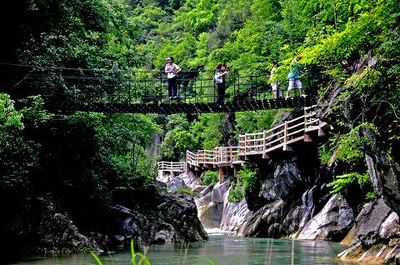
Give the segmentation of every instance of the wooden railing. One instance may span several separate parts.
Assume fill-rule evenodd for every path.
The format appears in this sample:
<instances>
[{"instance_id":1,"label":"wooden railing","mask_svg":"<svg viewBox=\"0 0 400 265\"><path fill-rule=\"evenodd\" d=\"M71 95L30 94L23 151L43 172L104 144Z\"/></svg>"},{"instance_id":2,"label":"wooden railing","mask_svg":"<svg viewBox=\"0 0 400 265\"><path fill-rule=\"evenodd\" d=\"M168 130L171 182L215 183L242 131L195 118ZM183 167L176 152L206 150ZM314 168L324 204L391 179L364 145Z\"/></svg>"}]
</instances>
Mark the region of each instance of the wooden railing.
<instances>
[{"instance_id":1,"label":"wooden railing","mask_svg":"<svg viewBox=\"0 0 400 265\"><path fill-rule=\"evenodd\" d=\"M261 155L266 158L270 152L279 149L286 151L290 149L290 144L300 141L304 141L307 133L316 130L320 130L325 124L316 117L315 106L313 106L304 108L304 115L285 122L271 129L258 133L245 134L239 136L239 155L245 157L251 155Z\"/></svg>"},{"instance_id":2,"label":"wooden railing","mask_svg":"<svg viewBox=\"0 0 400 265\"><path fill-rule=\"evenodd\" d=\"M213 150L201 150L194 152L188 150L186 153L186 163L190 166L224 166L236 164L243 164L244 162L241 158L253 155L261 155L265 158L272 152L279 149L286 151L291 149L290 145L296 142L303 141L308 141L307 137L307 133L317 130L320 131L322 127L326 125L326 123L320 121L316 116L315 106L313 106L304 108L304 114L301 116L285 122L271 129L262 132L245 134L239 136L239 146L218 147Z\"/></svg>"},{"instance_id":3,"label":"wooden railing","mask_svg":"<svg viewBox=\"0 0 400 265\"><path fill-rule=\"evenodd\" d=\"M213 150L200 150L195 153L188 150L186 153L186 163L192 166L196 166L203 165L201 166L210 165L219 166L244 163L239 157L239 150L237 146L232 146L228 147L218 147Z\"/></svg>"},{"instance_id":4,"label":"wooden railing","mask_svg":"<svg viewBox=\"0 0 400 265\"><path fill-rule=\"evenodd\" d=\"M185 170L186 163L184 162L175 162L165 161L161 161L157 163L159 172L160 171L175 172L181 173L179 172L184 172Z\"/></svg>"}]
</instances>

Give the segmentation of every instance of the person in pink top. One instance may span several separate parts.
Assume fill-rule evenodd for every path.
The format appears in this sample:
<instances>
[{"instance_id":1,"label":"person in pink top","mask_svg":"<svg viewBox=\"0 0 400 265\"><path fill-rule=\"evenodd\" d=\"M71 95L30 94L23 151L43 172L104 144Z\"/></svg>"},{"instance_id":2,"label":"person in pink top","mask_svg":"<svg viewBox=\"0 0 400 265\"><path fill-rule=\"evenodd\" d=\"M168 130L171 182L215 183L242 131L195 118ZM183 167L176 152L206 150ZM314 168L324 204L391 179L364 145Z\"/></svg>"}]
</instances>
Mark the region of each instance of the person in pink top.
<instances>
[{"instance_id":1,"label":"person in pink top","mask_svg":"<svg viewBox=\"0 0 400 265\"><path fill-rule=\"evenodd\" d=\"M169 98L172 99L177 99L178 97L177 93L178 91L177 78L176 74L180 72L181 72L181 68L177 65L174 62L174 61L173 57L170 57L166 58L167 63L165 67L165 73L167 74L168 94Z\"/></svg>"}]
</instances>

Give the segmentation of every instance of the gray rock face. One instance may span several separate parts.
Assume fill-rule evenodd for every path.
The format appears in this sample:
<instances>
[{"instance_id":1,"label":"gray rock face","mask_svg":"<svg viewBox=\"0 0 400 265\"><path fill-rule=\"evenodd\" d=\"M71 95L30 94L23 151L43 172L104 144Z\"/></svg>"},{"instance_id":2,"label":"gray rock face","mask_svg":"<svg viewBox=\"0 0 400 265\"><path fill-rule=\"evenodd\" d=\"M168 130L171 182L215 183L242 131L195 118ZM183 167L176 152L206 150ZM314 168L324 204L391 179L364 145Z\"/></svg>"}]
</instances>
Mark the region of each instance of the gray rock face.
<instances>
[{"instance_id":1,"label":"gray rock face","mask_svg":"<svg viewBox=\"0 0 400 265\"><path fill-rule=\"evenodd\" d=\"M219 228L223 217L224 207L224 199L230 186L227 181L221 184L217 183L214 187L209 187L204 190L196 197L195 201L198 208L198 214L201 221L204 226L208 228Z\"/></svg>"},{"instance_id":2,"label":"gray rock face","mask_svg":"<svg viewBox=\"0 0 400 265\"><path fill-rule=\"evenodd\" d=\"M220 228L223 230L238 232L240 228L246 221L251 215L250 211L244 198L241 202L229 202L228 199L229 194L229 190L225 194L224 201L224 205L221 223L220 224Z\"/></svg>"},{"instance_id":3,"label":"gray rock face","mask_svg":"<svg viewBox=\"0 0 400 265\"><path fill-rule=\"evenodd\" d=\"M199 193L208 187L202 183L200 178L196 177L193 173L189 172L190 173L184 173L178 176L181 178L182 178L186 186L195 192Z\"/></svg>"},{"instance_id":4,"label":"gray rock face","mask_svg":"<svg viewBox=\"0 0 400 265\"><path fill-rule=\"evenodd\" d=\"M276 238L285 235L285 231L283 225L282 225L285 214L284 202L281 199L272 203L266 205L251 215L242 226L239 231L240 235L252 237L272 237Z\"/></svg>"},{"instance_id":5,"label":"gray rock face","mask_svg":"<svg viewBox=\"0 0 400 265\"><path fill-rule=\"evenodd\" d=\"M298 166L296 162L296 158L291 158L293 159L280 161L277 166L274 173L274 182L275 180L274 188L276 195L281 199L287 202L289 202L296 198L299 198L304 191L305 181Z\"/></svg>"},{"instance_id":6,"label":"gray rock face","mask_svg":"<svg viewBox=\"0 0 400 265\"><path fill-rule=\"evenodd\" d=\"M355 233L352 244L349 248L338 255L339 259L352 261L356 260L362 264L370 263L377 264L399 264L400 260L400 231L399 218L397 214L391 211L389 207L384 202L382 198L374 202L366 204L359 215L358 215L354 229Z\"/></svg>"},{"instance_id":7,"label":"gray rock face","mask_svg":"<svg viewBox=\"0 0 400 265\"><path fill-rule=\"evenodd\" d=\"M172 196L166 196L163 203L157 208L163 213L163 220L168 223L172 225L175 229L178 239L192 242L207 239L208 236L201 223L197 216L197 210L196 205L193 198L185 194L175 194Z\"/></svg>"},{"instance_id":8,"label":"gray rock face","mask_svg":"<svg viewBox=\"0 0 400 265\"><path fill-rule=\"evenodd\" d=\"M382 224L379 231L379 235L382 239L386 239L395 238L395 237L400 238L400 224L398 215L394 212L392 212L389 216Z\"/></svg>"},{"instance_id":9,"label":"gray rock face","mask_svg":"<svg viewBox=\"0 0 400 265\"><path fill-rule=\"evenodd\" d=\"M313 240L318 239L329 240L333 240L340 241L350 229L352 224L354 220L354 215L353 211L345 200L341 198L338 194L331 196L331 198L322 210L308 222L298 235L298 239L308 239Z\"/></svg>"},{"instance_id":10,"label":"gray rock face","mask_svg":"<svg viewBox=\"0 0 400 265\"><path fill-rule=\"evenodd\" d=\"M42 204L42 209L39 224L37 228L37 235L39 239L37 251L42 254L62 254L79 253L88 249L99 250L97 243L80 233L76 225L66 216L60 213L56 213L52 207L47 205Z\"/></svg>"},{"instance_id":11,"label":"gray rock face","mask_svg":"<svg viewBox=\"0 0 400 265\"><path fill-rule=\"evenodd\" d=\"M175 177L170 180L170 181L166 183L168 191L178 191L180 189L184 188L188 188L185 184L184 180L182 178L178 177Z\"/></svg>"},{"instance_id":12,"label":"gray rock face","mask_svg":"<svg viewBox=\"0 0 400 265\"><path fill-rule=\"evenodd\" d=\"M110 223L110 228L108 232L114 246L120 249L129 244L132 238L135 242L142 243L146 245L157 244L174 241L194 241L207 239L207 235L197 216L197 210L194 202L192 198L184 194L165 195L162 204L158 207L162 215L150 217L131 210L121 205L116 205L112 207L109 215Z\"/></svg>"},{"instance_id":13,"label":"gray rock face","mask_svg":"<svg viewBox=\"0 0 400 265\"><path fill-rule=\"evenodd\" d=\"M356 232L356 236L353 241L353 245L361 241L363 245L367 246L371 246L379 241L379 231L381 226L387 218L391 214L392 210L386 205L382 199L377 200L377 201L369 203L365 205L360 213L357 218L355 228Z\"/></svg>"},{"instance_id":14,"label":"gray rock face","mask_svg":"<svg viewBox=\"0 0 400 265\"><path fill-rule=\"evenodd\" d=\"M400 166L398 162L394 161L389 161L386 155L381 153L376 146L373 146L372 151L373 155L369 156L367 154L366 158L369 174L371 176L371 180L375 188L384 199L388 206L399 215L400 213Z\"/></svg>"}]
</instances>

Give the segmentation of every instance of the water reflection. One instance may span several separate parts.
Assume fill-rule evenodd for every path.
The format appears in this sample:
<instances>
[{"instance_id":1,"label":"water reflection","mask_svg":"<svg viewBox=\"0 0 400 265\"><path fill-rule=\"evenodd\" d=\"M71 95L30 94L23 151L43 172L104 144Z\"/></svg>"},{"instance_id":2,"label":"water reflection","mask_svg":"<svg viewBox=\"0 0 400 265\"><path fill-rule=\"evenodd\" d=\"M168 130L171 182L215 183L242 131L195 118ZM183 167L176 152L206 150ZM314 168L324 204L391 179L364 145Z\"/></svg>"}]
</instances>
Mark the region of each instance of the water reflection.
<instances>
[{"instance_id":1,"label":"water reflection","mask_svg":"<svg viewBox=\"0 0 400 265\"><path fill-rule=\"evenodd\" d=\"M300 241L269 239L249 238L239 238L228 235L222 235L211 235L209 241L193 243L188 247L171 244L170 245L152 246L149 249L147 254L153 265L173 265L186 264L190 265L211 264L207 261L210 260L217 265L242 265L246 264L257 265L309 265L313 264L324 265L329 265L346 264L335 260L335 256L343 249L339 244L322 241ZM77 255L71 257L33 260L26 262L17 263L17 265L83 265L96 264L88 255ZM118 253L109 258L107 257L102 257L106 264L121 265L127 265L131 264L129 253Z\"/></svg>"}]
</instances>

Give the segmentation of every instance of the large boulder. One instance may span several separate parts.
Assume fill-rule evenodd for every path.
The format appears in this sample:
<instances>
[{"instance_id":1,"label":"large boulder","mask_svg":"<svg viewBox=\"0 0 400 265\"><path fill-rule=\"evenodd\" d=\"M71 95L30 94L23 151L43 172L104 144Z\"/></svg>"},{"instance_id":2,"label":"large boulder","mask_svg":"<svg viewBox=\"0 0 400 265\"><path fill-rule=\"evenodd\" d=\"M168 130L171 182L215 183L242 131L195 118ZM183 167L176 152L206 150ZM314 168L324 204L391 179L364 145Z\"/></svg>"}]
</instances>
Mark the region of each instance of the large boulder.
<instances>
[{"instance_id":1,"label":"large boulder","mask_svg":"<svg viewBox=\"0 0 400 265\"><path fill-rule=\"evenodd\" d=\"M183 189L188 188L185 183L183 179L179 177L175 177L170 180L170 181L165 184L167 184L167 188L169 192L178 191L181 189Z\"/></svg>"},{"instance_id":2,"label":"large boulder","mask_svg":"<svg viewBox=\"0 0 400 265\"><path fill-rule=\"evenodd\" d=\"M223 217L224 209L224 199L227 193L228 193L229 185L226 180L223 184L218 183L214 186L210 186L204 190L196 197L195 201L198 208L198 215L203 225L208 228L219 228Z\"/></svg>"},{"instance_id":3,"label":"large boulder","mask_svg":"<svg viewBox=\"0 0 400 265\"><path fill-rule=\"evenodd\" d=\"M204 229L197 215L197 209L194 200L191 196L184 194L179 193L165 196L163 201L158 207L158 208L162 214L164 220L175 228L178 239L191 242L208 239L207 233Z\"/></svg>"},{"instance_id":4,"label":"large boulder","mask_svg":"<svg viewBox=\"0 0 400 265\"><path fill-rule=\"evenodd\" d=\"M182 178L186 186L195 192L200 192L206 188L207 186L202 183L201 179L197 177L191 172L187 173L184 173L178 176L181 178Z\"/></svg>"},{"instance_id":5,"label":"large boulder","mask_svg":"<svg viewBox=\"0 0 400 265\"><path fill-rule=\"evenodd\" d=\"M362 210L359 214L356 221L355 228L356 233L353 241L353 245L361 241L364 246L371 246L376 243L377 243L380 238L379 235L380 227L389 216L393 212L385 203L382 198L378 200L370 203L369 203L364 206Z\"/></svg>"},{"instance_id":6,"label":"large boulder","mask_svg":"<svg viewBox=\"0 0 400 265\"><path fill-rule=\"evenodd\" d=\"M323 209L308 222L298 235L298 239L306 239L313 240L317 239L330 240L338 241L342 239L350 229L352 224L354 220L354 214L352 209L346 201L337 194L334 194L330 199Z\"/></svg>"},{"instance_id":7,"label":"large boulder","mask_svg":"<svg viewBox=\"0 0 400 265\"><path fill-rule=\"evenodd\" d=\"M193 198L185 194L171 193L162 197L161 203L158 207L159 211L159 215L144 215L121 205L114 205L109 211L107 219L108 226L106 230L111 240L112 246L121 249L129 244L130 240L146 245L157 244L174 241L194 241L207 239L207 235L197 216L197 210Z\"/></svg>"},{"instance_id":8,"label":"large boulder","mask_svg":"<svg viewBox=\"0 0 400 265\"><path fill-rule=\"evenodd\" d=\"M255 212L249 217L239 230L239 234L244 236L255 237L269 237L278 238L286 234L286 232L282 224L287 212L284 201L280 200L276 201L266 205Z\"/></svg>"},{"instance_id":9,"label":"large boulder","mask_svg":"<svg viewBox=\"0 0 400 265\"><path fill-rule=\"evenodd\" d=\"M372 146L371 155L366 155L366 158L369 174L374 187L383 198L388 206L394 211L398 214L400 214L400 164L393 160L389 161L388 156L382 152L376 144ZM366 131L364 133L368 135Z\"/></svg>"},{"instance_id":10,"label":"large boulder","mask_svg":"<svg viewBox=\"0 0 400 265\"><path fill-rule=\"evenodd\" d=\"M342 260L349 261L356 261L362 264L372 263L385 264L399 264L400 260L400 228L398 215L391 210L385 203L382 198L376 201L366 204L358 216L354 227L350 233L352 234L349 238L353 238L351 246L337 256Z\"/></svg>"},{"instance_id":11,"label":"large boulder","mask_svg":"<svg viewBox=\"0 0 400 265\"><path fill-rule=\"evenodd\" d=\"M36 235L38 238L37 248L35 252L43 254L63 254L78 253L86 251L89 249L100 251L97 243L81 233L78 228L66 215L56 212L51 205L49 205L43 199L39 198L38 200L41 208L38 226L36 231Z\"/></svg>"}]
</instances>

